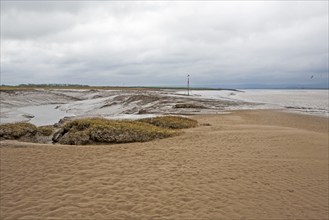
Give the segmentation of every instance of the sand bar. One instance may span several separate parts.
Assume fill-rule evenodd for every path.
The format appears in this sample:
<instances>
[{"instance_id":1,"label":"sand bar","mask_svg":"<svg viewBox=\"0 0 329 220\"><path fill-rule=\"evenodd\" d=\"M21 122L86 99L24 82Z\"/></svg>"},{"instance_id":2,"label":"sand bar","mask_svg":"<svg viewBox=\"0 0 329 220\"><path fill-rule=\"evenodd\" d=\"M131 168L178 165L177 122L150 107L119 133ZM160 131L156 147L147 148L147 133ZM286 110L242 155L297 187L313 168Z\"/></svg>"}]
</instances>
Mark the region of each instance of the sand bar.
<instances>
[{"instance_id":1,"label":"sand bar","mask_svg":"<svg viewBox=\"0 0 329 220\"><path fill-rule=\"evenodd\" d=\"M202 124L208 123L212 126L201 126L191 129L187 129L183 135L171 138L144 143L138 143L102 146L68 146L46 145L5 141L1 143L0 219L150 219L328 219L328 118L294 114L264 110L260 111L237 111L227 115L205 115L193 116Z\"/></svg>"}]
</instances>

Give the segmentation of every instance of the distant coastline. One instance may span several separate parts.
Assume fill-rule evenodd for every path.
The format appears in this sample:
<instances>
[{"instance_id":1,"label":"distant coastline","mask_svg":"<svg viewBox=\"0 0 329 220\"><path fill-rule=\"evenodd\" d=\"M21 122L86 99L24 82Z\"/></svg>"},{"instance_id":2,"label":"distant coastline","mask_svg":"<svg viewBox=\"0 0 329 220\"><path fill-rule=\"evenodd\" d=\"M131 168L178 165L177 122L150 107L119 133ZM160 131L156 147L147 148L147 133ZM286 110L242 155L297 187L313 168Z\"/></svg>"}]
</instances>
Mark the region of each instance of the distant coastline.
<instances>
[{"instance_id":1,"label":"distant coastline","mask_svg":"<svg viewBox=\"0 0 329 220\"><path fill-rule=\"evenodd\" d=\"M142 90L147 89L152 89L156 90L163 89L186 90L186 86L115 86L111 85L107 86L95 85L73 84L57 84L30 84L8 85L4 84L0 85L0 90L19 90L42 89L90 89L109 90L132 89L138 89ZM264 86L264 87L259 86L251 87L238 87L234 88L228 87L217 87L197 86L193 86L189 88L192 90L223 90L234 91L238 92L242 90L248 89L263 90L261 89L284 90L329 90L329 83L327 87L306 87L308 86L300 87L295 86L289 87L268 87Z\"/></svg>"}]
</instances>

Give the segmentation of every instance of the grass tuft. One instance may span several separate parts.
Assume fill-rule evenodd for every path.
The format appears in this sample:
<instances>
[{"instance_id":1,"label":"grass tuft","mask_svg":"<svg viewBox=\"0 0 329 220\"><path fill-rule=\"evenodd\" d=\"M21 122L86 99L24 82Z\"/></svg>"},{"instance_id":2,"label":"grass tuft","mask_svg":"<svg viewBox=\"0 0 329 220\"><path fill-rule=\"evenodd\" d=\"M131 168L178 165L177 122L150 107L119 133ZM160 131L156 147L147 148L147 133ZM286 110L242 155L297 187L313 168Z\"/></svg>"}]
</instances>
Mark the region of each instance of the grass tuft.
<instances>
[{"instance_id":1,"label":"grass tuft","mask_svg":"<svg viewBox=\"0 0 329 220\"><path fill-rule=\"evenodd\" d=\"M0 139L18 139L24 137L34 137L37 132L37 127L34 125L29 123L23 122L18 122L20 123L16 123L6 124L0 125Z\"/></svg>"},{"instance_id":2,"label":"grass tuft","mask_svg":"<svg viewBox=\"0 0 329 220\"><path fill-rule=\"evenodd\" d=\"M200 109L205 108L204 106L195 104L193 103L179 103L175 105L174 108L191 108Z\"/></svg>"},{"instance_id":3,"label":"grass tuft","mask_svg":"<svg viewBox=\"0 0 329 220\"><path fill-rule=\"evenodd\" d=\"M158 116L160 117L151 118L147 118L139 120L139 121L157 126L157 127L173 129L182 129L187 128L196 127L198 123L197 122L196 120L188 118L176 116Z\"/></svg>"},{"instance_id":4,"label":"grass tuft","mask_svg":"<svg viewBox=\"0 0 329 220\"><path fill-rule=\"evenodd\" d=\"M138 142L142 142L169 137L179 134L180 133L169 129L160 128L149 124L138 121L120 121L110 120L98 118L89 118L87 119L80 119L69 122L64 125L62 129L55 133L53 140L55 143L75 145L95 144L106 143L119 143Z\"/></svg>"},{"instance_id":5,"label":"grass tuft","mask_svg":"<svg viewBox=\"0 0 329 220\"><path fill-rule=\"evenodd\" d=\"M39 126L37 129L37 133L42 135L45 136L50 136L54 131L54 130L53 126Z\"/></svg>"}]
</instances>

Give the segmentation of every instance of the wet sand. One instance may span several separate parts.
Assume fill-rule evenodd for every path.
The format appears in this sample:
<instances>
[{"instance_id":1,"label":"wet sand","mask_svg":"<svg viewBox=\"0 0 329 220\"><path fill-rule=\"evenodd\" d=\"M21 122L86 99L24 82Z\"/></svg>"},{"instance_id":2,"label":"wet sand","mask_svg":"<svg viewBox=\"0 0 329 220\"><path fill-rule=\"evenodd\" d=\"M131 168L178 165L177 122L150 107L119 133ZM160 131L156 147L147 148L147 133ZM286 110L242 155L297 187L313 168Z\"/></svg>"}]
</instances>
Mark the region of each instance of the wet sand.
<instances>
[{"instance_id":1,"label":"wet sand","mask_svg":"<svg viewBox=\"0 0 329 220\"><path fill-rule=\"evenodd\" d=\"M46 145L5 141L1 143L0 214L1 219L173 219L328 219L328 119L319 117L271 111L258 111L237 111L228 115L207 115L193 116L202 124L208 123L212 126L203 125L192 129L187 129L183 135L171 138L144 143L138 143L102 146L70 146Z\"/></svg>"}]
</instances>

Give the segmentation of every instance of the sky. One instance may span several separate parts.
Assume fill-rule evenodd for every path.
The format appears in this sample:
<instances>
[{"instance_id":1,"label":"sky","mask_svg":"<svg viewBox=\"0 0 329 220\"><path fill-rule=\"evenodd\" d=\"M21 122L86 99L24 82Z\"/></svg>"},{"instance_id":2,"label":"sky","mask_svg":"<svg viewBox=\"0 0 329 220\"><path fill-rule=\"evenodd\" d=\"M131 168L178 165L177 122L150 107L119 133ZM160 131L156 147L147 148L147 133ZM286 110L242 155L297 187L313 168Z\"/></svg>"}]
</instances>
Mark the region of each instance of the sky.
<instances>
[{"instance_id":1,"label":"sky","mask_svg":"<svg viewBox=\"0 0 329 220\"><path fill-rule=\"evenodd\" d=\"M32 83L36 84L47 83L81 84L111 86L185 86L188 73L192 87L233 88L328 88L328 55L329 51L328 40L328 1L111 1L1 1L1 84L13 85Z\"/></svg>"}]
</instances>

